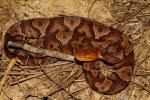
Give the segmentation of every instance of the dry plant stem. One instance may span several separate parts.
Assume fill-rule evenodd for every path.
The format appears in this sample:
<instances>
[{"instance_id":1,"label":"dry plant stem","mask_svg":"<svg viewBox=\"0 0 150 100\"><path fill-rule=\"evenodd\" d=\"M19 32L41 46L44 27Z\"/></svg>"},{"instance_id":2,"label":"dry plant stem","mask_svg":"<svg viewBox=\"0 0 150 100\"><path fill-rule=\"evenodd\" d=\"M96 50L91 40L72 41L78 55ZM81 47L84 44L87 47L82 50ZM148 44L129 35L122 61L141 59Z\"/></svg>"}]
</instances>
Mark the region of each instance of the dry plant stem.
<instances>
[{"instance_id":1,"label":"dry plant stem","mask_svg":"<svg viewBox=\"0 0 150 100\"><path fill-rule=\"evenodd\" d=\"M35 74L31 73L27 73L30 74L34 74L31 76L30 76L26 78L21 79L12 83L11 82L11 86L18 84L16 83L21 83L30 79L38 77L44 75L42 72L36 72L38 73L33 73ZM55 62L57 63L46 65L52 67L56 66L60 66L62 63L59 63ZM47 73L50 73L52 71L47 71ZM25 69L25 66L22 68ZM9 73L7 74L11 74L13 73ZM16 71L15 74L17 75ZM63 63L65 64L66 64L68 63ZM45 64L44 67L46 66ZM38 68L41 66L37 67ZM31 67L31 66L30 65L30 67ZM24 75L25 75L25 74L24 73Z\"/></svg>"},{"instance_id":2,"label":"dry plant stem","mask_svg":"<svg viewBox=\"0 0 150 100\"><path fill-rule=\"evenodd\" d=\"M58 62L50 64L45 65L41 65L44 66L46 69L47 67L50 68L57 66L60 66L68 64L72 63L71 62L65 61L58 61ZM21 69L32 69L30 70L40 68L40 66L21 66L18 64L19 67L21 67Z\"/></svg>"},{"instance_id":3,"label":"dry plant stem","mask_svg":"<svg viewBox=\"0 0 150 100\"><path fill-rule=\"evenodd\" d=\"M88 88L90 87L88 86L85 87L80 89L81 90L77 90L73 92L72 93L72 94L76 94L76 95L81 93L83 91L87 89Z\"/></svg>"},{"instance_id":4,"label":"dry plant stem","mask_svg":"<svg viewBox=\"0 0 150 100\"><path fill-rule=\"evenodd\" d=\"M16 61L15 59L12 59L10 63L8 64L7 68L4 73L6 74L2 77L2 78L0 82L0 94L5 83L8 78L8 74L9 74L13 66L15 65Z\"/></svg>"},{"instance_id":5,"label":"dry plant stem","mask_svg":"<svg viewBox=\"0 0 150 100\"><path fill-rule=\"evenodd\" d=\"M82 71L82 67L80 66L78 70L76 70L76 72L73 71L70 72L69 77L66 78L66 79L64 79L65 81L62 82L61 83L59 83L58 88L52 91L50 91L48 94L49 94L49 96L51 96L59 91L63 89L61 87L63 87L65 88L70 85L75 81L76 78L78 78L82 74L83 71ZM56 85L57 85L57 84ZM61 87L60 87L61 86Z\"/></svg>"},{"instance_id":6,"label":"dry plant stem","mask_svg":"<svg viewBox=\"0 0 150 100\"><path fill-rule=\"evenodd\" d=\"M134 76L141 76L139 77L144 76L150 76L150 73L146 73L142 74L134 74Z\"/></svg>"},{"instance_id":7,"label":"dry plant stem","mask_svg":"<svg viewBox=\"0 0 150 100\"><path fill-rule=\"evenodd\" d=\"M29 95L25 97L25 100L28 100L29 97L33 97L38 99L43 100L43 99L37 96Z\"/></svg>"},{"instance_id":8,"label":"dry plant stem","mask_svg":"<svg viewBox=\"0 0 150 100\"><path fill-rule=\"evenodd\" d=\"M12 86L17 84L28 80L31 79L44 75L43 73L39 73L39 74L28 77L14 82L10 84Z\"/></svg>"},{"instance_id":9,"label":"dry plant stem","mask_svg":"<svg viewBox=\"0 0 150 100\"><path fill-rule=\"evenodd\" d=\"M139 84L132 81L130 81L134 84L135 84L140 87L144 90L148 92L149 94L150 92L150 91L144 87L140 85Z\"/></svg>"},{"instance_id":10,"label":"dry plant stem","mask_svg":"<svg viewBox=\"0 0 150 100\"><path fill-rule=\"evenodd\" d=\"M33 75L29 77L21 79L10 84L11 86L15 85L19 83L21 83L30 79L31 79L44 75L44 73L40 73L42 72L38 73L35 75ZM77 73L77 77L79 77L81 75L82 71L79 71L79 73ZM45 73L50 73L52 71L48 71Z\"/></svg>"},{"instance_id":11,"label":"dry plant stem","mask_svg":"<svg viewBox=\"0 0 150 100\"><path fill-rule=\"evenodd\" d=\"M48 56L53 57L64 60L68 61L75 62L74 57L74 56L66 54L56 51L49 50L36 47L30 45L26 43L23 44L16 42L9 41L7 45L9 47L21 48L21 49L34 53L38 54L42 54L44 56Z\"/></svg>"},{"instance_id":12,"label":"dry plant stem","mask_svg":"<svg viewBox=\"0 0 150 100\"><path fill-rule=\"evenodd\" d=\"M136 64L136 66L140 65L149 58L150 58L150 55L149 55L147 56L143 59L143 60ZM139 58L138 60L140 60Z\"/></svg>"},{"instance_id":13,"label":"dry plant stem","mask_svg":"<svg viewBox=\"0 0 150 100\"><path fill-rule=\"evenodd\" d=\"M91 10L94 5L98 0L94 0L90 6L88 12L88 17L90 17L90 12Z\"/></svg>"},{"instance_id":14,"label":"dry plant stem","mask_svg":"<svg viewBox=\"0 0 150 100\"><path fill-rule=\"evenodd\" d=\"M76 100L81 100L75 97L75 96L65 89L66 88L62 86L58 83L53 80L49 77L44 69L44 68L41 64L41 69L45 76L51 81L60 87L60 89L62 89L67 93L73 98Z\"/></svg>"},{"instance_id":15,"label":"dry plant stem","mask_svg":"<svg viewBox=\"0 0 150 100\"><path fill-rule=\"evenodd\" d=\"M126 23L129 23L127 22L138 14L142 12L145 8L147 8L150 4L147 4L145 5L133 13L128 15L123 18L121 18L121 20L119 22L120 24L123 23L122 27L121 25L119 25L117 29L121 29Z\"/></svg>"},{"instance_id":16,"label":"dry plant stem","mask_svg":"<svg viewBox=\"0 0 150 100\"><path fill-rule=\"evenodd\" d=\"M3 87L2 90L3 92L9 100L13 100L11 96L10 98L4 89Z\"/></svg>"},{"instance_id":17,"label":"dry plant stem","mask_svg":"<svg viewBox=\"0 0 150 100\"><path fill-rule=\"evenodd\" d=\"M22 72L11 72L7 74L12 75L30 75L41 74L40 72L38 73L32 73L26 72L28 73ZM6 75L6 73L0 73L0 75Z\"/></svg>"}]
</instances>

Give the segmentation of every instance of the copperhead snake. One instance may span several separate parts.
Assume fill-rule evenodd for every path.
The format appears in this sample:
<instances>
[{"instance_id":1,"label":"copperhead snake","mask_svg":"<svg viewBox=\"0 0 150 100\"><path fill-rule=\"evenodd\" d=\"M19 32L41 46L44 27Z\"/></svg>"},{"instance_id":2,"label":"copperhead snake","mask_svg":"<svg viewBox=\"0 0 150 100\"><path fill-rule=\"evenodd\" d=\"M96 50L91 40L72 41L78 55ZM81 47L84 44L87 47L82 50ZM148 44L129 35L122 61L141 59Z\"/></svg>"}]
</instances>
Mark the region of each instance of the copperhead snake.
<instances>
[{"instance_id":1,"label":"copperhead snake","mask_svg":"<svg viewBox=\"0 0 150 100\"><path fill-rule=\"evenodd\" d=\"M20 49L14 48L8 48L7 45L8 41L13 41L23 43L27 43L34 46L44 48L46 49L59 51L67 54L74 55L77 61L83 62L83 71L88 84L91 88L97 92L109 95L118 93L126 88L131 80L133 72L134 64L134 53L130 42L127 36L126 36L121 32L113 28L104 25L98 22L88 19L80 17L72 16L58 16L60 17L48 18L35 18L21 21L11 26L8 30L5 36L4 50L7 56L11 58L18 57L24 64L31 65L36 65L37 61L43 64L55 63L59 59L50 57L35 57L28 52ZM101 72L99 65L99 60L106 62L109 66L113 70L111 74L106 76Z\"/></svg>"}]
</instances>

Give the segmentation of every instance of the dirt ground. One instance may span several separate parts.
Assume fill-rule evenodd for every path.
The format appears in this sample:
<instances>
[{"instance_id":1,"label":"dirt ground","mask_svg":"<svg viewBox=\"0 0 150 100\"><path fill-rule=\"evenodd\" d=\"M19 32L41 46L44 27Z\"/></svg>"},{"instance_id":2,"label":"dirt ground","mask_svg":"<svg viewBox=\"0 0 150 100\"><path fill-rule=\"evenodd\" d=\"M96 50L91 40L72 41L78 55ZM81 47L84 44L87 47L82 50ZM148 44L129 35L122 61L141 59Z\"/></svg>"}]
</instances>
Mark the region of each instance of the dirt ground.
<instances>
[{"instance_id":1,"label":"dirt ground","mask_svg":"<svg viewBox=\"0 0 150 100\"><path fill-rule=\"evenodd\" d=\"M0 53L2 54L0 64L0 79L1 77L0 86L0 100L77 100L75 99L84 100L150 100L150 0L0 0L0 34L1 32L0 41ZM47 76L43 72L38 66L33 67L27 66L13 65L16 61L13 59L8 59L3 51L4 36L9 27L16 22L26 19L41 17L49 18L62 15L69 15L85 17L91 19L95 20L104 24L108 26L111 26L121 31L129 37L134 47L135 57L136 62L134 72L134 74L129 86L123 91L115 95L106 95L100 94L92 90L87 83L82 72L82 67L70 62L59 62L55 64L50 65L45 68Z\"/></svg>"}]
</instances>

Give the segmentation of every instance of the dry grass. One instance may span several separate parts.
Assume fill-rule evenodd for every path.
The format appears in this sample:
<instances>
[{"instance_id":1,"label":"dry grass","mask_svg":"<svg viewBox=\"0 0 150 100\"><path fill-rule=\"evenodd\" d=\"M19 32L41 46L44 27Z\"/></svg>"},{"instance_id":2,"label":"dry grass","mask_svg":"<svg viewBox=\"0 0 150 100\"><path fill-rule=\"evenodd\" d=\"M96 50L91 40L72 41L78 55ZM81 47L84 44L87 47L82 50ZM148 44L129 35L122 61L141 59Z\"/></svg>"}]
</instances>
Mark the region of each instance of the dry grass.
<instances>
[{"instance_id":1,"label":"dry grass","mask_svg":"<svg viewBox=\"0 0 150 100\"><path fill-rule=\"evenodd\" d=\"M75 99L90 100L150 100L150 5L150 0L88 0L64 0L46 0L0 0L0 30L1 34L0 39L0 49L2 49L4 40L4 35L7 30L12 24L21 20L26 19L37 17L51 17L61 15L75 15L90 18L98 21L122 31L128 36L129 36L134 46L136 63L135 68L133 79L131 83L127 89L115 95L109 96L99 94L90 89L84 78L81 66L78 66L75 64L67 62L60 62L45 67L43 66L21 66L14 61L9 60L3 52L0 63L0 75L1 79L0 83L0 100L41 100L44 98L49 98L49 100L71 100ZM16 66L13 65L16 63Z\"/></svg>"}]
</instances>

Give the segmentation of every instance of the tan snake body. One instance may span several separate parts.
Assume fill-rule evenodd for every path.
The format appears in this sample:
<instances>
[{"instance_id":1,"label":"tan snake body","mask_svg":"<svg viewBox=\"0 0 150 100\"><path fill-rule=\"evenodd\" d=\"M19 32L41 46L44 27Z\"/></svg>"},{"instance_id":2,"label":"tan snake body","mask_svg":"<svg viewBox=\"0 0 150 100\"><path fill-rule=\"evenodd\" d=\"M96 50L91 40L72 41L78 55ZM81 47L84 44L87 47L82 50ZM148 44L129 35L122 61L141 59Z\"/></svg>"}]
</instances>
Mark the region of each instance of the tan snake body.
<instances>
[{"instance_id":1,"label":"tan snake body","mask_svg":"<svg viewBox=\"0 0 150 100\"><path fill-rule=\"evenodd\" d=\"M70 54L75 56L76 60L83 62L83 69L87 82L92 89L100 93L107 94L114 94L119 92L125 89L128 85L131 79L133 73L134 59L134 53L130 42L127 36L116 30L110 27L108 27L98 22L84 18L80 17L70 16L59 16L61 17L47 18L35 18L21 21L17 23L10 27L6 34L5 39L5 45L4 49L7 56L12 58L13 57L18 57L24 64L31 65L36 65L38 61L41 64L47 64L56 62L59 59L48 57L34 57L34 54L30 54L29 52L19 49L15 48L8 48L7 45L8 41L13 41L23 43L27 43L34 46L39 47L46 49L59 51L63 53ZM106 62L110 65L113 71L110 75L106 76L102 73L99 64L99 60ZM26 59L28 60L26 64Z\"/></svg>"}]
</instances>

